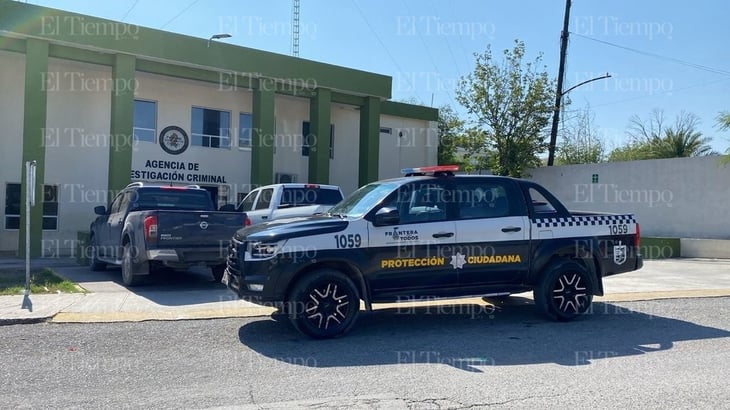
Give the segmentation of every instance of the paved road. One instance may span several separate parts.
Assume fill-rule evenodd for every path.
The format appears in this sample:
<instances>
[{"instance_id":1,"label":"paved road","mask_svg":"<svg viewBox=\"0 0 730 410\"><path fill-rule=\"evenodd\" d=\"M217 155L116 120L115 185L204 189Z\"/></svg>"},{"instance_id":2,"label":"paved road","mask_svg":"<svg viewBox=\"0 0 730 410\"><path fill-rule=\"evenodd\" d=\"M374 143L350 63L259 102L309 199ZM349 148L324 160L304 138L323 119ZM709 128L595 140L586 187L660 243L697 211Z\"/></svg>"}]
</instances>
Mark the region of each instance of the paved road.
<instances>
[{"instance_id":1,"label":"paved road","mask_svg":"<svg viewBox=\"0 0 730 410\"><path fill-rule=\"evenodd\" d=\"M0 327L0 353L4 359L0 376L0 402L4 408L100 407L189 408L231 407L256 408L463 408L557 408L724 408L730 400L730 298L703 298L596 304L588 317L572 323L548 323L537 316L533 306L518 299L494 312L475 306L473 311L449 305L397 311L379 311L363 317L350 335L340 340L315 341L300 337L285 321L263 318L100 324L37 324Z\"/></svg>"}]
</instances>

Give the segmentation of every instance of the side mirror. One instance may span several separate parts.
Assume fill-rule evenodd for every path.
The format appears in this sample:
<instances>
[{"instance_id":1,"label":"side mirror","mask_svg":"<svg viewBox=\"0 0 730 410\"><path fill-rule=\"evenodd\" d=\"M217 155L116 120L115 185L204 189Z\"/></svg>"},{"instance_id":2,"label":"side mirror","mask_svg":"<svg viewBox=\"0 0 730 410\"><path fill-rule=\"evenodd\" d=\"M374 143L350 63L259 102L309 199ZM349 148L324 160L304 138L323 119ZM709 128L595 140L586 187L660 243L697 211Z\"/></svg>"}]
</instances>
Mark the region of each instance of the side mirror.
<instances>
[{"instance_id":1,"label":"side mirror","mask_svg":"<svg viewBox=\"0 0 730 410\"><path fill-rule=\"evenodd\" d=\"M381 226L394 225L399 224L400 220L399 212L397 209L393 208L384 207L377 211L374 218L373 225L376 226Z\"/></svg>"},{"instance_id":2,"label":"side mirror","mask_svg":"<svg viewBox=\"0 0 730 410\"><path fill-rule=\"evenodd\" d=\"M105 206L101 205L99 206L94 207L94 213L97 215L106 215L106 210Z\"/></svg>"}]
</instances>

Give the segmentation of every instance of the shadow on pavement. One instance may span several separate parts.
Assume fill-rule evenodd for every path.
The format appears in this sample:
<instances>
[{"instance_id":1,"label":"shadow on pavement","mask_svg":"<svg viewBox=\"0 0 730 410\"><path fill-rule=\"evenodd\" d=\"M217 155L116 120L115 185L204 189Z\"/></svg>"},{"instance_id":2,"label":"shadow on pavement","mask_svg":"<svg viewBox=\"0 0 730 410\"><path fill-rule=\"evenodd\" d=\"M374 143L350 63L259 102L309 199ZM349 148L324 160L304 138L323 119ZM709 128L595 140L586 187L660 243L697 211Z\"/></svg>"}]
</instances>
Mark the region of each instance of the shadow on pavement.
<instances>
[{"instance_id":1,"label":"shadow on pavement","mask_svg":"<svg viewBox=\"0 0 730 410\"><path fill-rule=\"evenodd\" d=\"M145 298L159 305L174 306L209 303L233 300L238 299L222 283L214 281L209 269L202 267L195 267L185 271L177 271L170 269L160 269L148 276L145 276L139 285L131 287L127 287L121 283L121 270L117 267L108 267L102 271L94 272L83 266L55 269L58 273L93 293L123 293L130 292Z\"/></svg>"},{"instance_id":2,"label":"shadow on pavement","mask_svg":"<svg viewBox=\"0 0 730 410\"><path fill-rule=\"evenodd\" d=\"M353 330L343 338L317 341L306 338L295 331L285 317L255 321L239 328L239 339L241 343L264 356L289 363L312 367L331 367L394 364L443 364L471 372L484 372L490 366L501 366L552 363L568 366L590 365L601 359L640 355L671 349L676 342L728 337L730 332L689 322L645 313L610 303L594 303L591 312L581 319L566 324L543 320L537 313L532 303L517 298L515 302L494 309L483 305L446 305L410 308L378 310L361 316Z\"/></svg>"}]
</instances>

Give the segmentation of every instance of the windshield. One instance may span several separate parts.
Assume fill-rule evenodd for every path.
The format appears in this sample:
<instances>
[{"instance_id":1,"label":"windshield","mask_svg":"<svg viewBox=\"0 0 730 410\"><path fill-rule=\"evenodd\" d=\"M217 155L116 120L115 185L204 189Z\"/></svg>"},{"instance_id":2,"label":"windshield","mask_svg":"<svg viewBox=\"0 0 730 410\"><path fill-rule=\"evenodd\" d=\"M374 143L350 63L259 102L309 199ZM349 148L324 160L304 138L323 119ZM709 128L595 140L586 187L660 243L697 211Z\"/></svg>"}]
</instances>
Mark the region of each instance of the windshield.
<instances>
[{"instance_id":1,"label":"windshield","mask_svg":"<svg viewBox=\"0 0 730 410\"><path fill-rule=\"evenodd\" d=\"M400 185L396 183L373 183L362 187L350 195L338 204L329 210L329 213L345 215L349 217L358 218L364 215L380 202L389 194Z\"/></svg>"}]
</instances>

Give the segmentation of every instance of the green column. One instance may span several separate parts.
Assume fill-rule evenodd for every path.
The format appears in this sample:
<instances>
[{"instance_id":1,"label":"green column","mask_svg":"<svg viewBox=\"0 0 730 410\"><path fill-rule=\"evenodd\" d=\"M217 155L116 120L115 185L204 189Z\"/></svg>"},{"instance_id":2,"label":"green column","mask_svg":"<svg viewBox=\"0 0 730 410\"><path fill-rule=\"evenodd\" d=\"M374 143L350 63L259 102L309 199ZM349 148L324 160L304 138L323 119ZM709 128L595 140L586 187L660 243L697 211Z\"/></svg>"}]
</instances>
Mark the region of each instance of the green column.
<instances>
[{"instance_id":1,"label":"green column","mask_svg":"<svg viewBox=\"0 0 730 410\"><path fill-rule=\"evenodd\" d=\"M19 255L25 256L26 219L25 215L26 191L26 173L25 162L35 160L37 165L36 171L35 206L31 207L30 218L30 257L41 256L42 227L43 211L43 190L45 166L45 149L44 142L47 114L47 97L46 82L48 71L48 55L49 45L47 41L32 39L27 39L26 44L26 51L23 132L23 139L21 191L21 207L19 245Z\"/></svg>"},{"instance_id":2,"label":"green column","mask_svg":"<svg viewBox=\"0 0 730 410\"><path fill-rule=\"evenodd\" d=\"M133 143L133 127L135 76L136 59L133 55L117 54L114 59L112 70L112 78L114 86L111 92L111 113L109 159L108 188L110 197L129 184L132 161Z\"/></svg>"},{"instance_id":3,"label":"green column","mask_svg":"<svg viewBox=\"0 0 730 410\"><path fill-rule=\"evenodd\" d=\"M315 94L310 100L310 133L313 137L310 137L308 182L327 184L329 181L329 168L330 158L329 154L330 140L331 114L331 90L322 88L318 88Z\"/></svg>"},{"instance_id":4,"label":"green column","mask_svg":"<svg viewBox=\"0 0 730 410\"><path fill-rule=\"evenodd\" d=\"M367 97L365 102L360 111L359 159L359 174L358 181L360 187L379 178L379 153L380 123L381 103L379 98L375 97Z\"/></svg>"},{"instance_id":5,"label":"green column","mask_svg":"<svg viewBox=\"0 0 730 410\"><path fill-rule=\"evenodd\" d=\"M253 104L252 123L253 131L252 135L251 174L251 183L254 187L273 183L274 131L275 120L274 116L275 100L275 96L274 91L262 88L258 88L253 91Z\"/></svg>"}]
</instances>

